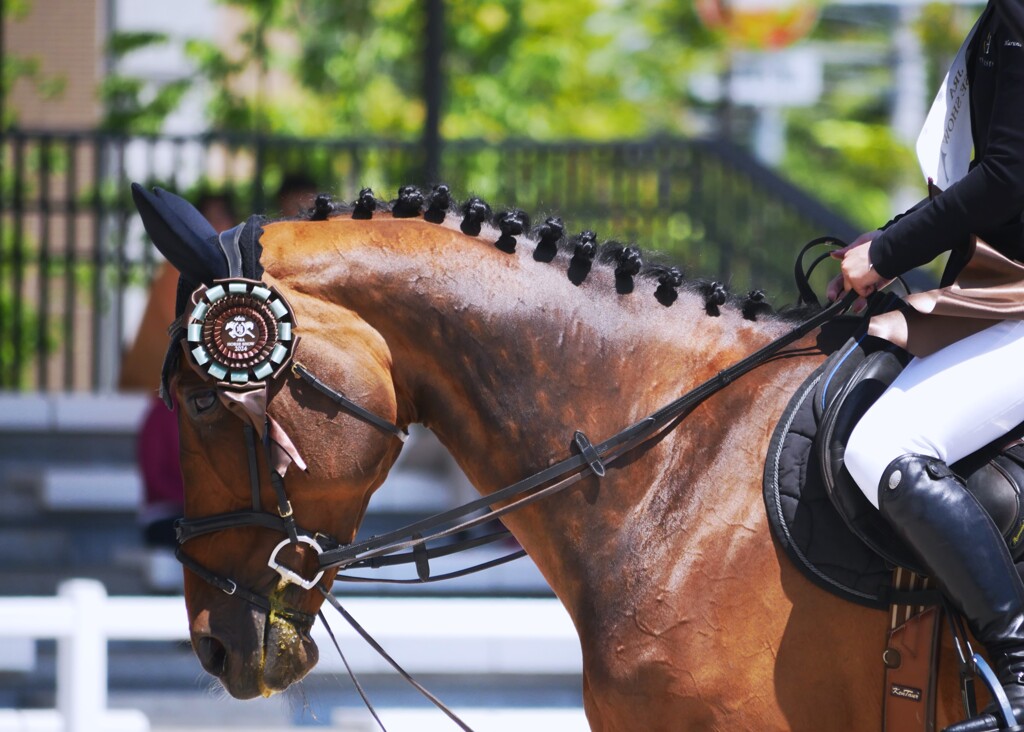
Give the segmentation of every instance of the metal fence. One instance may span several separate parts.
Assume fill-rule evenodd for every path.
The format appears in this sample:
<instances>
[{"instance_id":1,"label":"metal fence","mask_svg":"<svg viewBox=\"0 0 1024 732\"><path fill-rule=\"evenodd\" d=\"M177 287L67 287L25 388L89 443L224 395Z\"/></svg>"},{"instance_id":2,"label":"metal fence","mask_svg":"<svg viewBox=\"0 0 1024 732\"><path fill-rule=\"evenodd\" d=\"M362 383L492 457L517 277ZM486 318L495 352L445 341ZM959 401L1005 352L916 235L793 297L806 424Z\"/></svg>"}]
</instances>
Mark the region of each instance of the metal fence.
<instances>
[{"instance_id":1,"label":"metal fence","mask_svg":"<svg viewBox=\"0 0 1024 732\"><path fill-rule=\"evenodd\" d=\"M312 177L321 189L344 199L353 199L360 188L369 185L382 197L393 197L399 185L416 182L424 161L416 143L365 140L347 141L216 135L189 137L124 136L8 131L0 145L0 388L20 390L106 390L116 384L121 352L133 336L159 256L146 239L129 197L130 181L158 184L189 196L204 187L231 191L241 218L254 211L276 214L273 194L284 176L298 170ZM740 292L757 286L783 302L795 300L790 282L793 256L799 244L816 235L855 236L856 228L736 149L718 141L661 139L638 142L567 143L447 141L441 159L442 176L457 196L480 195L496 206L515 205L537 216L558 213L572 230L595 229L603 239L614 237L675 256L691 275L718 276Z\"/></svg>"}]
</instances>

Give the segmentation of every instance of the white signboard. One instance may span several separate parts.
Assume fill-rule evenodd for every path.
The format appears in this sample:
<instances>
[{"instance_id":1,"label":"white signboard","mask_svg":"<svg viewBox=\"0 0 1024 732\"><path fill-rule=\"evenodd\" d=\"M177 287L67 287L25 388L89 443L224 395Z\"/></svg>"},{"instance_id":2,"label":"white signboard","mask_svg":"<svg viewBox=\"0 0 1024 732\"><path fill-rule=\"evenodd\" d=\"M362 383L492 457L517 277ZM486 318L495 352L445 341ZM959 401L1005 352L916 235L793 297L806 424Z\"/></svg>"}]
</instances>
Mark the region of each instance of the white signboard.
<instances>
[{"instance_id":1,"label":"white signboard","mask_svg":"<svg viewBox=\"0 0 1024 732\"><path fill-rule=\"evenodd\" d=\"M813 48L798 47L783 50L762 52L737 52L733 57L733 65L729 83L729 95L733 103L752 106L773 107L809 106L818 102L823 90L823 64L819 53Z\"/></svg>"}]
</instances>

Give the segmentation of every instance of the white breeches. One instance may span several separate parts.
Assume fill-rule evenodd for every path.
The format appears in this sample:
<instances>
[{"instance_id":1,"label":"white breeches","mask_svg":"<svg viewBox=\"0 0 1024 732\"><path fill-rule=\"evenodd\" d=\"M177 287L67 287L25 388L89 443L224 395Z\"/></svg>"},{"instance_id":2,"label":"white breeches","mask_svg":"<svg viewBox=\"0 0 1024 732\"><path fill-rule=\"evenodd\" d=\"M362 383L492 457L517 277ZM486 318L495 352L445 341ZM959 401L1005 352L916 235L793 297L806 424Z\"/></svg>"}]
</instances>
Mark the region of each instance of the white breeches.
<instances>
[{"instance_id":1,"label":"white breeches","mask_svg":"<svg viewBox=\"0 0 1024 732\"><path fill-rule=\"evenodd\" d=\"M852 432L845 454L845 463L851 475L872 504L878 508L878 486L883 472L892 460L909 453L934 457L950 464L970 454L1010 431L1024 420L1024 321L1002 321L981 332L963 339L926 357L914 358L883 395L870 408Z\"/></svg>"}]
</instances>

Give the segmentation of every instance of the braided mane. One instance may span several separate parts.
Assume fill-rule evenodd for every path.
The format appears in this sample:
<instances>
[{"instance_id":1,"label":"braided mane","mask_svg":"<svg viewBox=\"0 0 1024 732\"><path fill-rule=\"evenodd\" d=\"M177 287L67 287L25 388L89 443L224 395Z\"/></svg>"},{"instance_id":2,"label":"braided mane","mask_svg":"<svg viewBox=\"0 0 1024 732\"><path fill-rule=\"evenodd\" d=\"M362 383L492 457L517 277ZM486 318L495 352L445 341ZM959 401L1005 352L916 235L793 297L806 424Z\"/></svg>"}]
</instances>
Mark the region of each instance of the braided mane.
<instances>
[{"instance_id":1,"label":"braided mane","mask_svg":"<svg viewBox=\"0 0 1024 732\"><path fill-rule=\"evenodd\" d=\"M450 216L459 218L462 232L471 236L479 236L485 224L495 228L501 233L494 244L500 251L514 253L519 237L524 237L535 244L533 259L550 264L560 252L569 257L568 279L577 286L584 281L595 264L614 271L616 291L621 295L633 292L636 277L656 281L655 300L667 308L677 300L680 289L694 293L703 298L706 314L716 317L726 305L739 310L745 319L753 321L765 316L789 320L805 318L805 308L786 308L777 313L768 302L762 290L753 290L744 296L731 294L722 282L703 278L686 279L681 268L673 264L663 255L642 252L638 247L615 240L600 242L594 231L586 230L568 236L564 224L559 217L547 217L544 222L532 227L529 215L519 209L505 209L497 213L482 198L472 197L460 204L456 202L446 184L437 184L428 193L413 184L400 187L396 198L389 201L378 199L370 188L363 188L353 202L334 201L329 194L321 193L316 197L313 207L281 221L320 221L346 216L356 219L371 219L375 213L389 213L396 218L422 217L430 223L440 224Z\"/></svg>"}]
</instances>

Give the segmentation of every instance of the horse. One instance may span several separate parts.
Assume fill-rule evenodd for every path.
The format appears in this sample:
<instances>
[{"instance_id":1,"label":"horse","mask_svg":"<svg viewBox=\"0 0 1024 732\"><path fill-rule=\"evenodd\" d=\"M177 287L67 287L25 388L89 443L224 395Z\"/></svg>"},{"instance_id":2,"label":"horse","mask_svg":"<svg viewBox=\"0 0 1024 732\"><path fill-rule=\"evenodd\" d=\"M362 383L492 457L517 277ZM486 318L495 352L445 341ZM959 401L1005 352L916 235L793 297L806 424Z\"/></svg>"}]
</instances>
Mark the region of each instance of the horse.
<instances>
[{"instance_id":1,"label":"horse","mask_svg":"<svg viewBox=\"0 0 1024 732\"><path fill-rule=\"evenodd\" d=\"M399 429L418 422L433 432L484 497L566 457L576 431L599 439L613 434L792 329L796 318L729 297L718 283L683 278L677 268L644 262L640 250L613 241L600 247L592 231L569 237L557 218L531 229L526 215L514 210L495 215L477 198L457 207L442 188L433 199L406 189L390 206L364 191L355 205L341 206L322 196L304 217L263 223L256 234L261 286L280 295L294 311L295 359L331 389ZM796 388L824 358L812 331L786 352L732 382L608 465L604 477L589 474L570 488L502 516L569 613L582 645L583 706L592 730L876 730L880 727L887 613L846 602L822 590L794 568L770 535L761 494L761 475L772 430ZM318 660L308 627L335 575L329 568L314 588L281 581L265 562L284 530L252 525L205 533L188 541L184 588L193 648L204 667L237 699L277 693L300 679ZM286 470L286 510L298 525L331 535L342 545L353 542L370 498L386 477L403 443L288 371L269 380L266 411L299 461ZM263 512L275 512L282 501L267 464L253 462L238 418L173 339L166 376L179 416L186 522L246 509L252 491ZM147 230L190 285L213 284L223 260L209 229L181 209L170 234L147 222ZM943 644L937 720L941 726L959 719L956 667L949 641ZM317 567L316 550L298 543L290 558L308 577ZM213 574L268 600L263 606L210 580ZM135 189L141 211L171 197Z\"/></svg>"}]
</instances>

